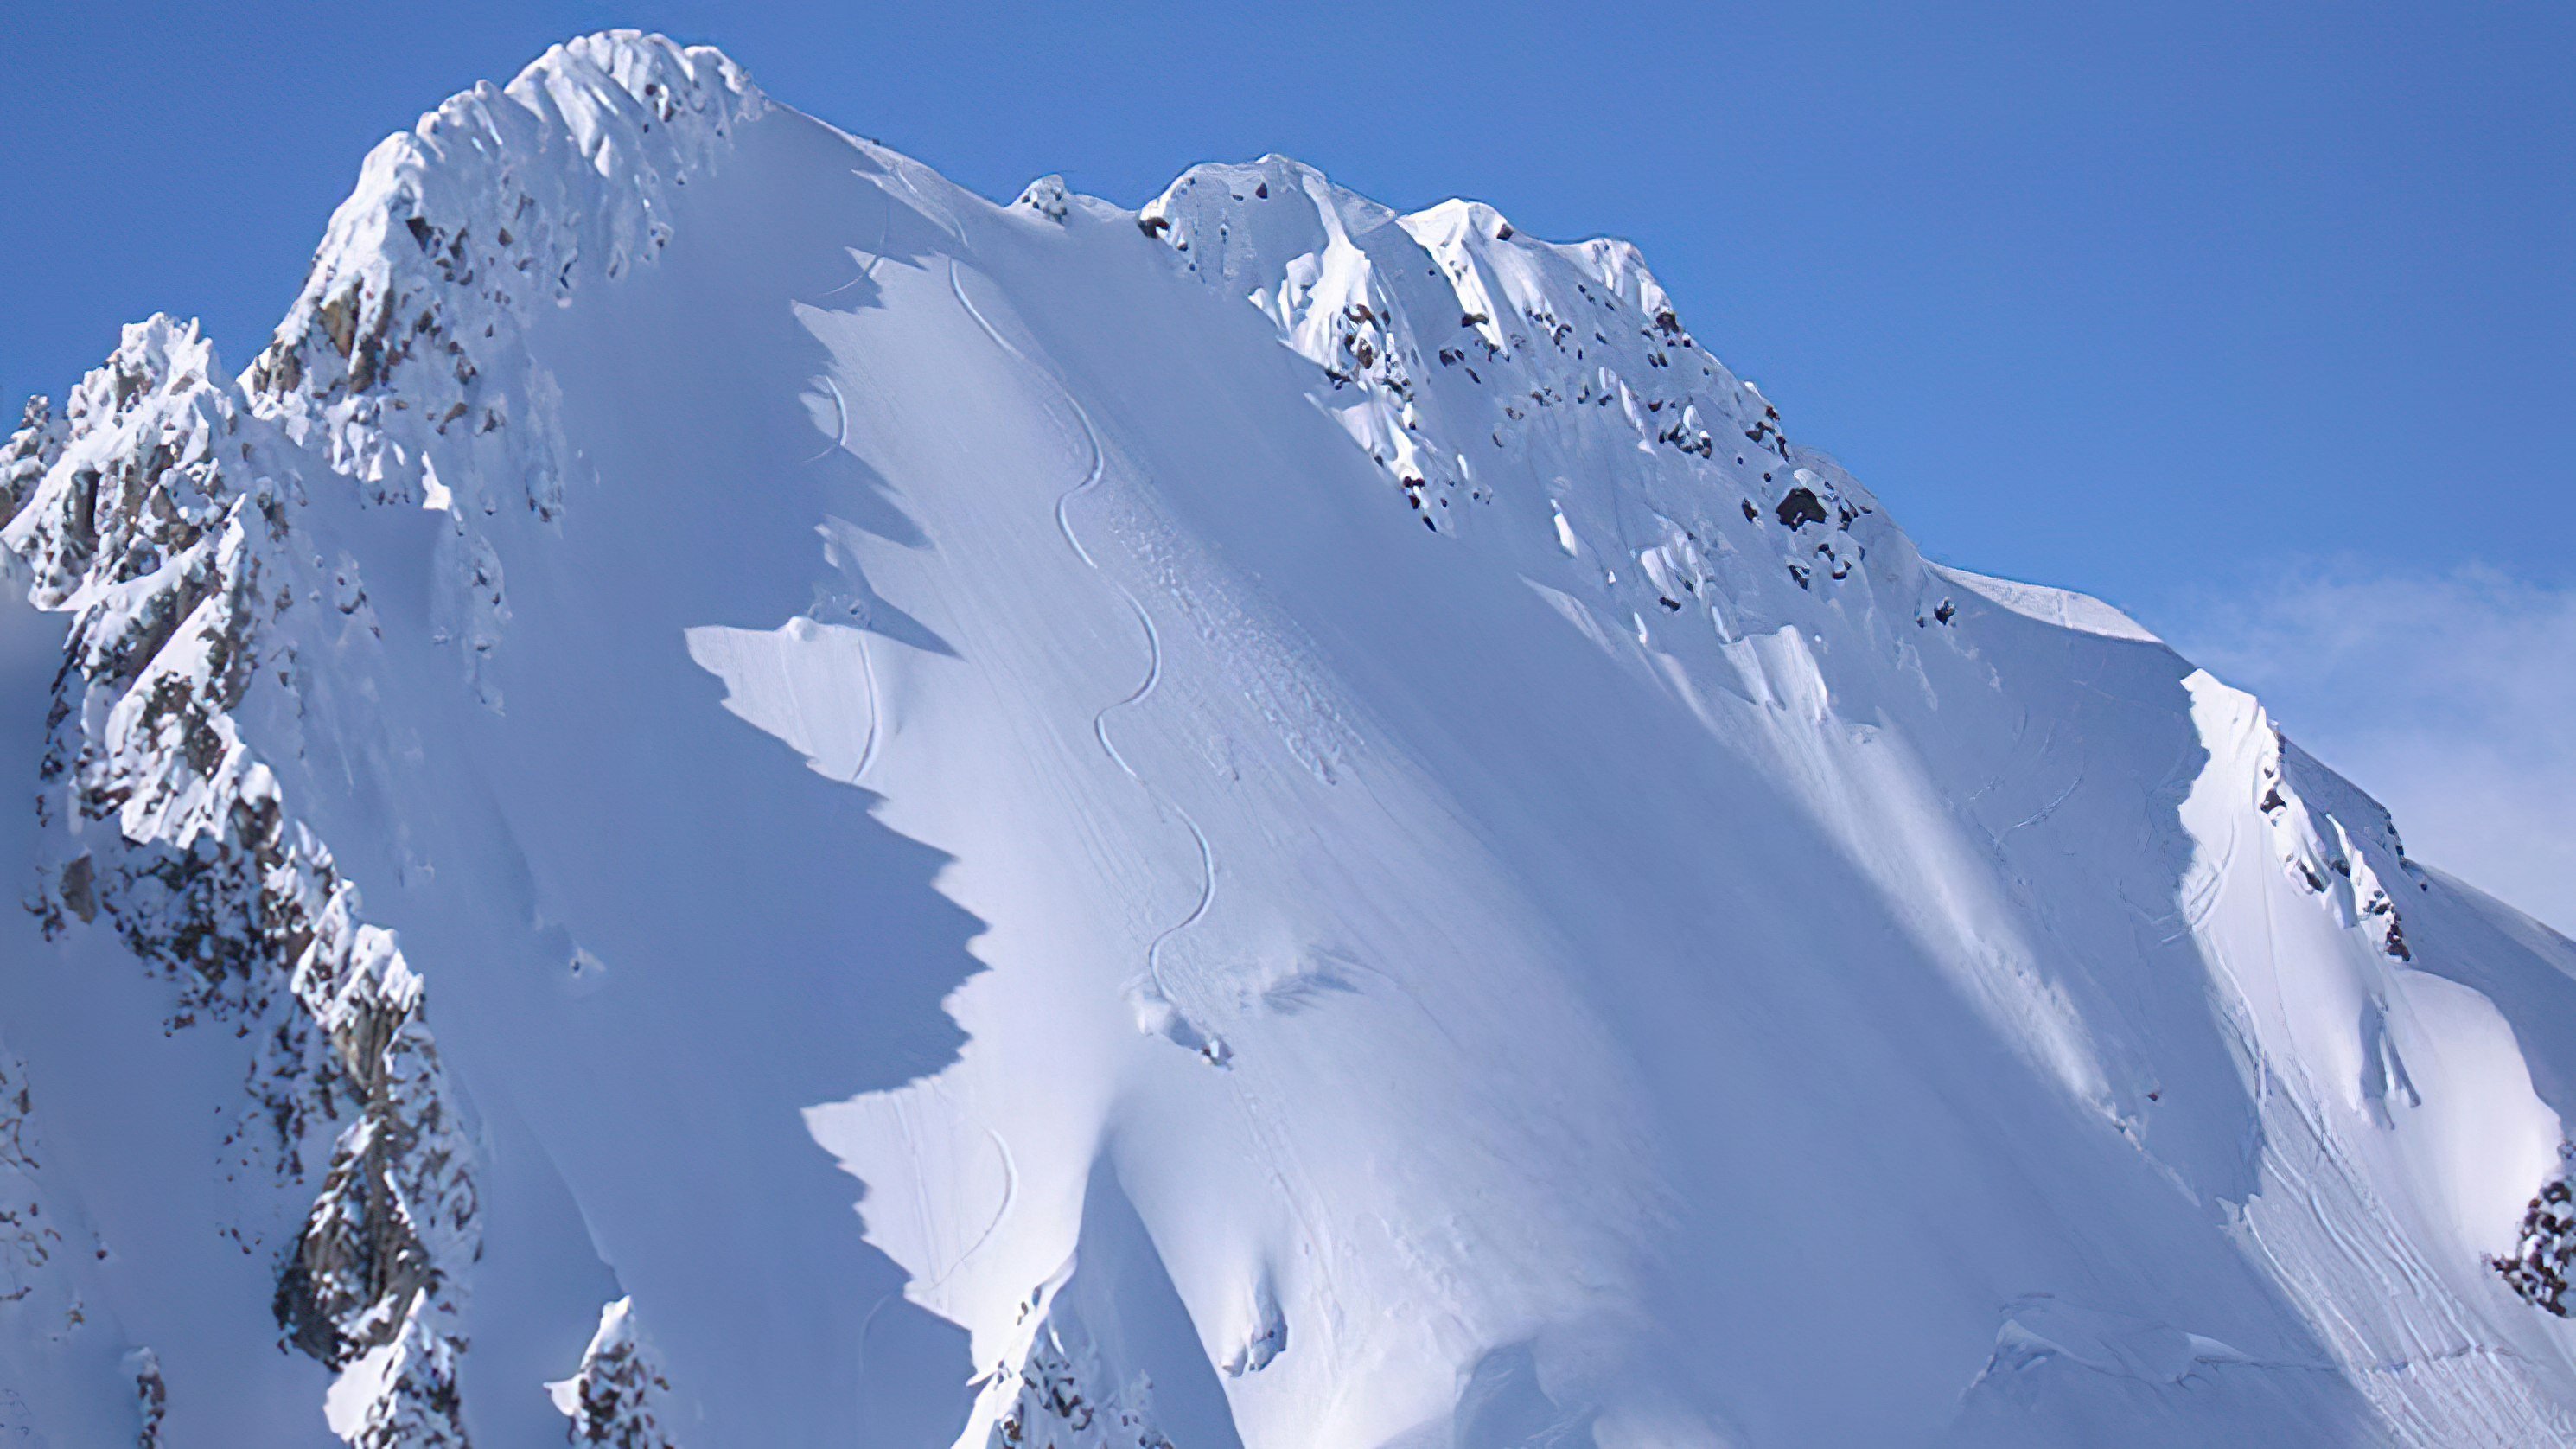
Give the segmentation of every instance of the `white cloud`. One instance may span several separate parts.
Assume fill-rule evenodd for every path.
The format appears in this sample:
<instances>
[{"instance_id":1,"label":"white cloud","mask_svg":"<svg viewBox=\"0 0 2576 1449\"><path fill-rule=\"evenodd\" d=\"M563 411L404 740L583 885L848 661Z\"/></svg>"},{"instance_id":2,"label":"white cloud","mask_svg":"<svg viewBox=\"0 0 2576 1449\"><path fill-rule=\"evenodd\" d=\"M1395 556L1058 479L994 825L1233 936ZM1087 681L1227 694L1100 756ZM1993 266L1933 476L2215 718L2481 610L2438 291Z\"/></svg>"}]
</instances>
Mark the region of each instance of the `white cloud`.
<instances>
[{"instance_id":1,"label":"white cloud","mask_svg":"<svg viewBox=\"0 0 2576 1449\"><path fill-rule=\"evenodd\" d=\"M2227 681L2256 691L2289 736L2390 807L2412 855L2456 874L2570 935L2576 935L2576 589L2547 589L2477 568L2446 576L2390 576L2346 565L2303 568L2237 595L2198 598L2167 636L2187 655Z\"/></svg>"}]
</instances>

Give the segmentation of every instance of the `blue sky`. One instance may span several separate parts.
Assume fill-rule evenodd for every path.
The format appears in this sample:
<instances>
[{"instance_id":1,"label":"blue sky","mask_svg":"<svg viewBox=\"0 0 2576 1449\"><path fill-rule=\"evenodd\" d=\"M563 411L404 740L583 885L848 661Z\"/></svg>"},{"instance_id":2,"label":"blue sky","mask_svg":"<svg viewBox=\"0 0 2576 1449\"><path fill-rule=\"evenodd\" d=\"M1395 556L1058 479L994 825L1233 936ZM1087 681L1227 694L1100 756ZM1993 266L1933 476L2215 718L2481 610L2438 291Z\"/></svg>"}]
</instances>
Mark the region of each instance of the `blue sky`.
<instances>
[{"instance_id":1,"label":"blue sky","mask_svg":"<svg viewBox=\"0 0 2576 1449\"><path fill-rule=\"evenodd\" d=\"M723 44L779 99L890 143L996 198L1044 171L1133 206L1193 161L1287 151L1400 208L1466 193L1552 238L1615 232L1638 242L1699 336L1778 401L1796 437L1840 454L1937 558L2103 594L2265 692L2296 734L2408 814L2462 815L2457 743L2513 736L2548 759L2493 767L2479 789L2530 817L2504 826L2491 808L2417 846L2478 878L2482 856L2529 861L2576 838L2576 752L2550 703L2576 697L2576 361L2576 10L2564 5L2195 4L2128 6L1344 4L838 5L454 0L454 4L19 7L0 69L0 390L57 392L112 344L116 325L159 308L201 316L234 366L257 350L369 145L457 88L508 76L555 38L620 23ZM2576 855L2558 880L2507 894L2576 928ZM2492 664L2463 685L2458 651L2474 638Z\"/></svg>"}]
</instances>

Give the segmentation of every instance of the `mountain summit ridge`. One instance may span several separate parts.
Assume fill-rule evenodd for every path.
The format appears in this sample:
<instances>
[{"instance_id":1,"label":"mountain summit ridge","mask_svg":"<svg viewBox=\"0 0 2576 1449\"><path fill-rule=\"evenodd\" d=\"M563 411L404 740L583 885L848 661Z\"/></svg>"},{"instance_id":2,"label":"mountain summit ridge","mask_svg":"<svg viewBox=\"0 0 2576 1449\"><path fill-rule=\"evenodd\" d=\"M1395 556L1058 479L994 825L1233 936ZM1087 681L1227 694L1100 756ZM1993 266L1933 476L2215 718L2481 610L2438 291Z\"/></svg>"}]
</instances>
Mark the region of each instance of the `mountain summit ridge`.
<instances>
[{"instance_id":1,"label":"mountain summit ridge","mask_svg":"<svg viewBox=\"0 0 2576 1449\"><path fill-rule=\"evenodd\" d=\"M1005 207L773 101L717 50L608 31L453 99L372 152L285 321L236 380L194 329L157 316L0 446L0 539L33 606L55 620L0 743L38 792L6 863L30 886L22 966L0 976L1 1377L55 1442L506 1443L1262 1446L2576 1442L2563 1120L2576 1106L2576 948L2407 857L2387 812L2285 740L2261 709L2098 600L1927 563L1870 493L1704 348L1626 242L1543 243L1475 201L1398 215L1285 158L1195 167L1133 212L1042 179Z\"/></svg>"}]
</instances>

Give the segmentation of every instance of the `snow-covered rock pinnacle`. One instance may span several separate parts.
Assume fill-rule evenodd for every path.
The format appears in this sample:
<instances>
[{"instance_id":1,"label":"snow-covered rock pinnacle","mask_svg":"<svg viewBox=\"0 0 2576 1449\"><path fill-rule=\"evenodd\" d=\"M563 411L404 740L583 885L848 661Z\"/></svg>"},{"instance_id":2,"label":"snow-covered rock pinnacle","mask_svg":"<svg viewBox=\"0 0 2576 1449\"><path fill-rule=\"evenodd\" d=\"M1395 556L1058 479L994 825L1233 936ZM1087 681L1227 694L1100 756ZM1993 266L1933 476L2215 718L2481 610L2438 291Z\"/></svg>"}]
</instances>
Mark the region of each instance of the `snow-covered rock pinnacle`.
<instances>
[{"instance_id":1,"label":"snow-covered rock pinnacle","mask_svg":"<svg viewBox=\"0 0 2576 1449\"><path fill-rule=\"evenodd\" d=\"M670 1393L670 1386L657 1369L636 1328L631 1299L622 1298L602 1308L599 1325L573 1376L546 1385L554 1406L569 1419L568 1436L573 1445L605 1445L615 1449L676 1449L676 1443L660 1421L658 1409Z\"/></svg>"},{"instance_id":2,"label":"snow-covered rock pinnacle","mask_svg":"<svg viewBox=\"0 0 2576 1449\"><path fill-rule=\"evenodd\" d=\"M1714 356L1625 242L1547 243L1467 200L1401 216L1286 158L1195 168L1137 211L1040 179L1005 206L769 99L717 51L614 31L451 100L370 155L287 318L236 378L193 326L156 316L0 444L0 535L23 606L0 618L0 756L34 804L0 849L27 909L0 985L0 1428L63 1443L834 1445L1020 1448L2576 1443L2567 1127L2576 1106L2576 947L2405 853L2394 822L2232 690L2099 600L1925 561L1883 504Z\"/></svg>"}]
</instances>

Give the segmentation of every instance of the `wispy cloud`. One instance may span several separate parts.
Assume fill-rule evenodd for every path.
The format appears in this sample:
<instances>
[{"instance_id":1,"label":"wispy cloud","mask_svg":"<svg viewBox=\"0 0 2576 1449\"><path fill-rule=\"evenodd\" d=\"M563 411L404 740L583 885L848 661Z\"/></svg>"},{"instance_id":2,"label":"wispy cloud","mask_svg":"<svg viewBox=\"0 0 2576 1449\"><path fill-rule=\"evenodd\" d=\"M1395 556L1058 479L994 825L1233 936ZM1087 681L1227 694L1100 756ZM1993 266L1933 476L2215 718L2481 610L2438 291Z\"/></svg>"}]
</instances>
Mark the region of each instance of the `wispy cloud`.
<instances>
[{"instance_id":1,"label":"wispy cloud","mask_svg":"<svg viewBox=\"0 0 2576 1449\"><path fill-rule=\"evenodd\" d=\"M2476 568L2445 576L2391 576L2352 565L2311 565L2242 592L2196 598L2164 632L2182 651L2226 680L2257 692L2289 735L2391 808L2411 854L2461 876L2568 934L2576 935L2576 589L2549 589Z\"/></svg>"}]
</instances>

